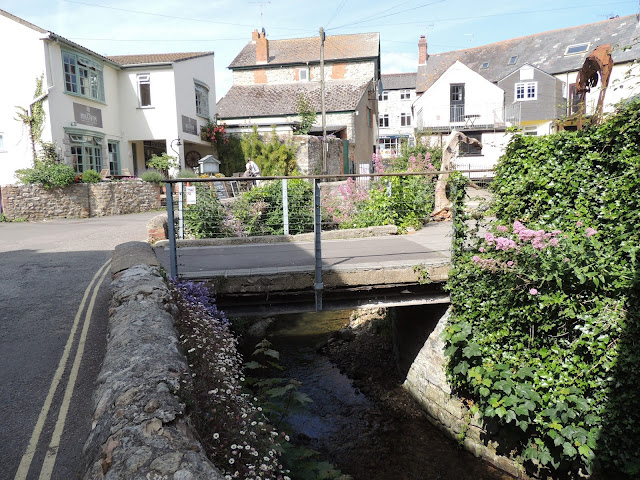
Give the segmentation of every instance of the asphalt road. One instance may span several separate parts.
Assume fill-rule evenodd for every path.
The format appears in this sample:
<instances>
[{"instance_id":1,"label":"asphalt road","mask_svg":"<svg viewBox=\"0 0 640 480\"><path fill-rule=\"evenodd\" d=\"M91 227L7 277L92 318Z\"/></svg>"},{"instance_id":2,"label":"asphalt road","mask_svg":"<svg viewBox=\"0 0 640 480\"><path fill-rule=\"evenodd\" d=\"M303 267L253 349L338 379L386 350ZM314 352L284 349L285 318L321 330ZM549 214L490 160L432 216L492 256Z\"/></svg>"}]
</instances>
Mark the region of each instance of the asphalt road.
<instances>
[{"instance_id":1,"label":"asphalt road","mask_svg":"<svg viewBox=\"0 0 640 480\"><path fill-rule=\"evenodd\" d=\"M20 223L0 223L0 479L48 479L71 480L80 478L82 447L89 433L93 386L104 356L106 341L110 277L108 268L113 248L120 243L146 239L146 221L158 213L145 213L111 217Z\"/></svg>"}]
</instances>

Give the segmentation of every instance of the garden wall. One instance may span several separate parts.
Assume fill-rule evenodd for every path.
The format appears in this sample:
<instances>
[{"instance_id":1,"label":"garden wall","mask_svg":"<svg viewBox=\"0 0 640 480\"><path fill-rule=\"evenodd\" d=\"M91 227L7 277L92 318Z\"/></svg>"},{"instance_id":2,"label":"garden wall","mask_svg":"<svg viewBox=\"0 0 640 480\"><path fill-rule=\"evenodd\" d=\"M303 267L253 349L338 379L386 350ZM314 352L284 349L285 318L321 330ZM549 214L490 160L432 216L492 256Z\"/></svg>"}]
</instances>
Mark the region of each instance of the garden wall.
<instances>
[{"instance_id":1,"label":"garden wall","mask_svg":"<svg viewBox=\"0 0 640 480\"><path fill-rule=\"evenodd\" d=\"M143 212L161 209L159 185L140 181L124 181L122 182L104 182L92 184L76 184L61 188L45 189L39 185L9 185L1 188L2 211L8 220L38 220L58 218L82 218Z\"/></svg>"},{"instance_id":2,"label":"garden wall","mask_svg":"<svg viewBox=\"0 0 640 480\"><path fill-rule=\"evenodd\" d=\"M431 422L452 438L464 443L464 448L517 478L525 479L529 477L525 474L523 466L510 458L500 455L496 452L497 444L489 439L497 434L493 431L489 433L476 417L470 416L461 399L453 395L446 377L445 368L447 360L444 354L444 343L441 337L442 332L448 320L450 310L447 310L430 334L411 366L403 385L425 410Z\"/></svg>"},{"instance_id":3,"label":"garden wall","mask_svg":"<svg viewBox=\"0 0 640 480\"><path fill-rule=\"evenodd\" d=\"M321 137L306 135L297 135L293 137L293 144L296 151L296 162L302 174L307 175L311 175L322 174L322 146ZM327 138L328 147L327 158L327 166L328 174L339 174L343 173L344 165L343 158L344 148L342 139L332 138ZM353 157L354 145L350 142L349 149L350 157Z\"/></svg>"}]
</instances>

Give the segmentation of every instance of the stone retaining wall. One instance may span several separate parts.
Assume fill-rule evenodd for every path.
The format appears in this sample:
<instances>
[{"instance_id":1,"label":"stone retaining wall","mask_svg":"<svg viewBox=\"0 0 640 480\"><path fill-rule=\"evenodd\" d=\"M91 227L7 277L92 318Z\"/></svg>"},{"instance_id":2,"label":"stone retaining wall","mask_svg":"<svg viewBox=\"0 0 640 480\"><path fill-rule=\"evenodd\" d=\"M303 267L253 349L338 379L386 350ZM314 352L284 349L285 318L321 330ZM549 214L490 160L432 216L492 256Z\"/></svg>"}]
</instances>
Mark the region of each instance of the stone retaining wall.
<instances>
[{"instance_id":1,"label":"stone retaining wall","mask_svg":"<svg viewBox=\"0 0 640 480\"><path fill-rule=\"evenodd\" d=\"M150 211L161 208L160 197L160 187L153 183L138 181L127 181L125 182L103 182L92 184L76 184L61 188L45 189L39 185L9 185L1 188L2 209L7 219L38 220L58 218L82 218L143 212Z\"/></svg>"},{"instance_id":2,"label":"stone retaining wall","mask_svg":"<svg viewBox=\"0 0 640 480\"><path fill-rule=\"evenodd\" d=\"M404 386L421 405L428 415L432 423L441 429L445 434L458 441L464 436L464 448L517 478L528 479L523 466L514 460L496 453L497 444L493 441L478 417L469 417L467 408L462 404L461 399L452 395L451 389L446 378L445 367L447 360L444 354L444 343L441 336L449 317L450 309L440 319L412 364L407 375Z\"/></svg>"},{"instance_id":3,"label":"stone retaining wall","mask_svg":"<svg viewBox=\"0 0 640 480\"><path fill-rule=\"evenodd\" d=\"M190 377L186 360L178 347L178 340L173 325L172 307L168 289L160 273L157 261L149 245L137 241L117 247L112 260L112 272L115 276L111 287L112 293L107 350L94 395L93 428L83 450L86 468L85 480L110 479L222 480L223 476L206 457L203 448L193 435L179 394L190 387Z\"/></svg>"}]
</instances>

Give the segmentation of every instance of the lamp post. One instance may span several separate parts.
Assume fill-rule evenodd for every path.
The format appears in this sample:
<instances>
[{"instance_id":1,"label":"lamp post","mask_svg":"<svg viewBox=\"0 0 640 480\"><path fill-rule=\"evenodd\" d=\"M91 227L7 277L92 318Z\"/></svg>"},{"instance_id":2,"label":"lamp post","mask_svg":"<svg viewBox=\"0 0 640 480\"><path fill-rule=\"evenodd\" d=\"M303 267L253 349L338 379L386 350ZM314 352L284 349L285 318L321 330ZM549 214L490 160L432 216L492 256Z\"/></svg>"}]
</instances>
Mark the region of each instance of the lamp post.
<instances>
[{"instance_id":1,"label":"lamp post","mask_svg":"<svg viewBox=\"0 0 640 480\"><path fill-rule=\"evenodd\" d=\"M179 151L176 151L174 147L174 143L178 148L182 146L182 142L180 138L178 138L171 141L170 146L174 153L176 153L176 154L178 158L179 165L180 167L180 155Z\"/></svg>"}]
</instances>

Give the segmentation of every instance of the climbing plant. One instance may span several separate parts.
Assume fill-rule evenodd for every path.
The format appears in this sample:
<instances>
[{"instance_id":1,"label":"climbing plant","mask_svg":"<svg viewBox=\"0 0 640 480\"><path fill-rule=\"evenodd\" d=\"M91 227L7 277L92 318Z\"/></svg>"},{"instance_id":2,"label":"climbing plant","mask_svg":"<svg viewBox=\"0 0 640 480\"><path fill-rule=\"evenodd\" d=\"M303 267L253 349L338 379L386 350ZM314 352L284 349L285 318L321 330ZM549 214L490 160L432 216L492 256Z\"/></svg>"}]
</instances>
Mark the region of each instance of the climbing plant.
<instances>
[{"instance_id":1,"label":"climbing plant","mask_svg":"<svg viewBox=\"0 0 640 480\"><path fill-rule=\"evenodd\" d=\"M635 440L640 434L640 352L636 346L640 331L638 251L640 247L640 154L640 101L624 105L600 127L542 137L514 136L496 169L494 219L482 237L470 235L462 218L455 222L454 264L449 283L453 313L445 332L449 381L459 396L471 399L487 426L500 424L500 450L516 453L530 470L556 477L601 472L605 478L636 478L640 475L640 453ZM463 195L457 195L455 199L459 210Z\"/></svg>"},{"instance_id":2,"label":"climbing plant","mask_svg":"<svg viewBox=\"0 0 640 480\"><path fill-rule=\"evenodd\" d=\"M43 94L43 87L44 73L38 78L36 78L36 87L33 99L39 99L26 108L21 106L16 106L17 111L16 114L17 116L16 120L22 122L28 130L31 143L34 166L38 159L37 148L41 143L41 136L43 131L46 118L46 114L44 109L42 96Z\"/></svg>"},{"instance_id":3,"label":"climbing plant","mask_svg":"<svg viewBox=\"0 0 640 480\"><path fill-rule=\"evenodd\" d=\"M316 119L316 113L308 99L307 99L303 93L300 93L297 100L297 106L298 114L300 118L300 124L298 128L294 133L301 135L307 135L310 131Z\"/></svg>"}]
</instances>

